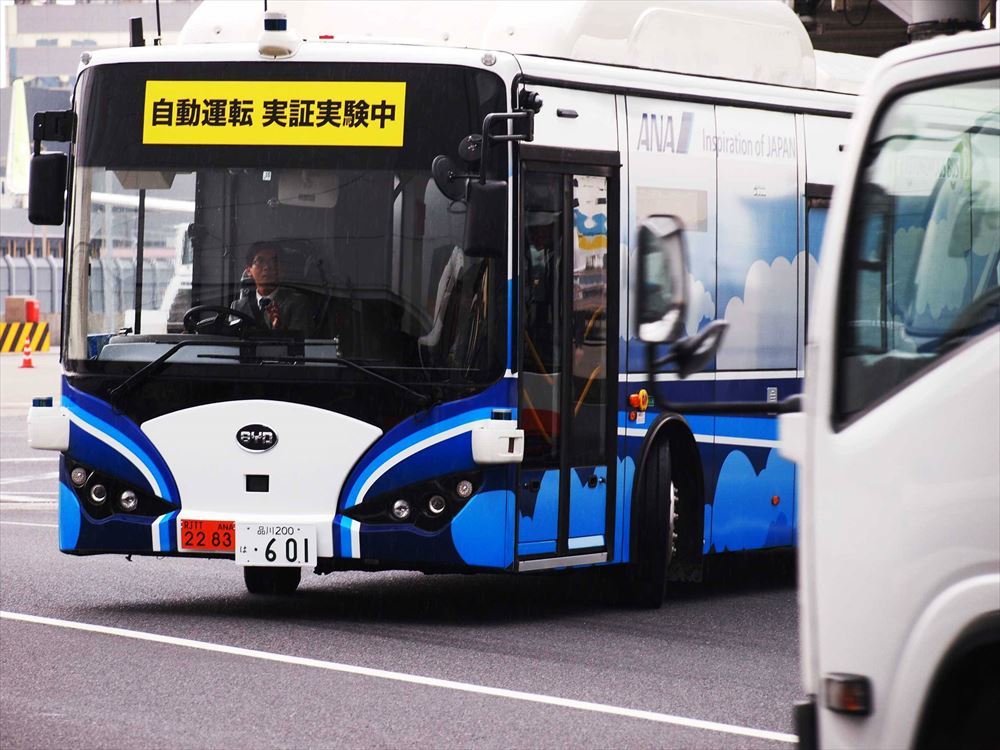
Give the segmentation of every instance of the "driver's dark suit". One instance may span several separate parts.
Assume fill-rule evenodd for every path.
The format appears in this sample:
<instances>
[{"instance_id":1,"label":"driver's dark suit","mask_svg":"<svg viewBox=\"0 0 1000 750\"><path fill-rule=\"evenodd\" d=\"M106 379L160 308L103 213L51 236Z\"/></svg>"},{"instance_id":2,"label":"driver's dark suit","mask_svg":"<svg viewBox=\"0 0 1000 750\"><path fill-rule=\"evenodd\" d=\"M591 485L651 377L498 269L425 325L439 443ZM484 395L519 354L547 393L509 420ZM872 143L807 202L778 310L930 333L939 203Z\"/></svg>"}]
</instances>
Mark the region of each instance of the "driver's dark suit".
<instances>
[{"instance_id":1,"label":"driver's dark suit","mask_svg":"<svg viewBox=\"0 0 1000 750\"><path fill-rule=\"evenodd\" d=\"M304 295L289 289L284 289L279 286L270 294L261 299L264 309L258 304L256 290L251 288L247 294L234 301L231 305L232 309L251 315L262 328L293 332L308 335L312 335L313 321L308 298Z\"/></svg>"}]
</instances>

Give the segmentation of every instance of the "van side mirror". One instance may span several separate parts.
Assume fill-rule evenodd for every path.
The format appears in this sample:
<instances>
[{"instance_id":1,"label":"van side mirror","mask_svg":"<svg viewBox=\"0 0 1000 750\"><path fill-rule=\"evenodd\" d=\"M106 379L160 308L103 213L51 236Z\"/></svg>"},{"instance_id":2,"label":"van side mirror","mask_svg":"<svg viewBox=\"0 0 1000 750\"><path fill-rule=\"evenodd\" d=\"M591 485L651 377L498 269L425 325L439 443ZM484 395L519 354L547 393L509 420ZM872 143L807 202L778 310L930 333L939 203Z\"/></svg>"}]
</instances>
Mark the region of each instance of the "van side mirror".
<instances>
[{"instance_id":1,"label":"van side mirror","mask_svg":"<svg viewBox=\"0 0 1000 750\"><path fill-rule=\"evenodd\" d=\"M676 341L684 331L688 294L687 254L682 222L675 216L660 215L647 217L639 227L638 320L638 336L644 343L663 344Z\"/></svg>"},{"instance_id":2,"label":"van side mirror","mask_svg":"<svg viewBox=\"0 0 1000 750\"><path fill-rule=\"evenodd\" d=\"M463 250L467 257L496 258L502 257L506 249L507 199L507 182L500 180L487 180L483 181L471 180L468 185L467 207Z\"/></svg>"},{"instance_id":3,"label":"van side mirror","mask_svg":"<svg viewBox=\"0 0 1000 750\"><path fill-rule=\"evenodd\" d=\"M31 158L29 173L28 218L33 225L61 225L64 218L68 160L65 154L58 152L36 153Z\"/></svg>"}]
</instances>

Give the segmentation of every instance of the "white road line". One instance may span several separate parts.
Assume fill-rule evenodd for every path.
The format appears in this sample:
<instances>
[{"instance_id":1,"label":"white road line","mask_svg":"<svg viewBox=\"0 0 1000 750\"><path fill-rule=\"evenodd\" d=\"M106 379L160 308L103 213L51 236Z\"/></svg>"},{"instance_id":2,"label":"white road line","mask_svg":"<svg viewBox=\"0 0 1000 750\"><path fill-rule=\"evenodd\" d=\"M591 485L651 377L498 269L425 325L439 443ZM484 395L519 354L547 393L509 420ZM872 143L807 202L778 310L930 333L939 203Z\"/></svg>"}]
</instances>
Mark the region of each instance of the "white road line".
<instances>
[{"instance_id":1,"label":"white road line","mask_svg":"<svg viewBox=\"0 0 1000 750\"><path fill-rule=\"evenodd\" d=\"M357 666L322 660L293 656L125 629L4 611L0 611L0 619L4 619L84 631L207 651L394 681L587 711L603 714L650 721L721 733L794 744L798 739L796 735L695 719L667 714L545 695Z\"/></svg>"},{"instance_id":2,"label":"white road line","mask_svg":"<svg viewBox=\"0 0 1000 750\"><path fill-rule=\"evenodd\" d=\"M22 526L37 527L54 528L58 528L58 524L49 524L25 522L7 521L0 520L0 525L11 525Z\"/></svg>"},{"instance_id":3,"label":"white road line","mask_svg":"<svg viewBox=\"0 0 1000 750\"><path fill-rule=\"evenodd\" d=\"M47 456L45 457L34 457L12 458L0 458L0 463L10 463L33 462L50 462L55 463L59 460L58 456Z\"/></svg>"},{"instance_id":4,"label":"white road line","mask_svg":"<svg viewBox=\"0 0 1000 750\"><path fill-rule=\"evenodd\" d=\"M49 473L8 478L0 480L0 486L7 486L13 484L54 479L59 477L59 472L47 472Z\"/></svg>"},{"instance_id":5,"label":"white road line","mask_svg":"<svg viewBox=\"0 0 1000 750\"><path fill-rule=\"evenodd\" d=\"M0 502L4 502L17 504L24 503L31 503L36 504L43 503L51 505L55 504L56 493L46 493L33 496L26 494L12 494L0 493ZM45 499L49 497L53 499Z\"/></svg>"}]
</instances>

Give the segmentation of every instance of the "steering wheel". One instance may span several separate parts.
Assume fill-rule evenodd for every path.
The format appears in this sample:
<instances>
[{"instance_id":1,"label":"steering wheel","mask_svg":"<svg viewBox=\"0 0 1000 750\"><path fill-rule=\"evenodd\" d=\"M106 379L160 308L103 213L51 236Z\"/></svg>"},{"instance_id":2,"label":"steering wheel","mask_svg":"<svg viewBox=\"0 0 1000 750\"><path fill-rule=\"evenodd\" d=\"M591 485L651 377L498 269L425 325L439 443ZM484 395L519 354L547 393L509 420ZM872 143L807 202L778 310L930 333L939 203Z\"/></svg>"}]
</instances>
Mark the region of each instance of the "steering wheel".
<instances>
[{"instance_id":1,"label":"steering wheel","mask_svg":"<svg viewBox=\"0 0 1000 750\"><path fill-rule=\"evenodd\" d=\"M228 319L232 317L239 318L241 325L253 328L259 328L260 324L253 316L245 312L221 305L196 305L185 312L183 319L183 326L186 333L224 333L230 330ZM202 313L215 313L216 317L211 321L201 321Z\"/></svg>"}]
</instances>

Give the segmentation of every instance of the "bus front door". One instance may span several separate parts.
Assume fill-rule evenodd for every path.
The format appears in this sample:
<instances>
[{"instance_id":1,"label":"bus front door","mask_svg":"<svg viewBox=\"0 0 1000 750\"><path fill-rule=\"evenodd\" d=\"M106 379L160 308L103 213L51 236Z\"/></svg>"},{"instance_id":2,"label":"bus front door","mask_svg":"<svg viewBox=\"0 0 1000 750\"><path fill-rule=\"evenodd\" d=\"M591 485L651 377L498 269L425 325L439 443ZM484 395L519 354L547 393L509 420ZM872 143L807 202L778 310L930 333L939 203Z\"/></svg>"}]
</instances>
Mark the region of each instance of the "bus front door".
<instances>
[{"instance_id":1,"label":"bus front door","mask_svg":"<svg viewBox=\"0 0 1000 750\"><path fill-rule=\"evenodd\" d=\"M617 236L617 154L584 164L567 163L565 151L559 164L525 159L521 164L519 263L519 425L525 432L525 453L519 476L516 543L518 571L600 562L609 559L614 506L617 373L617 252L609 253L609 237Z\"/></svg>"}]
</instances>

